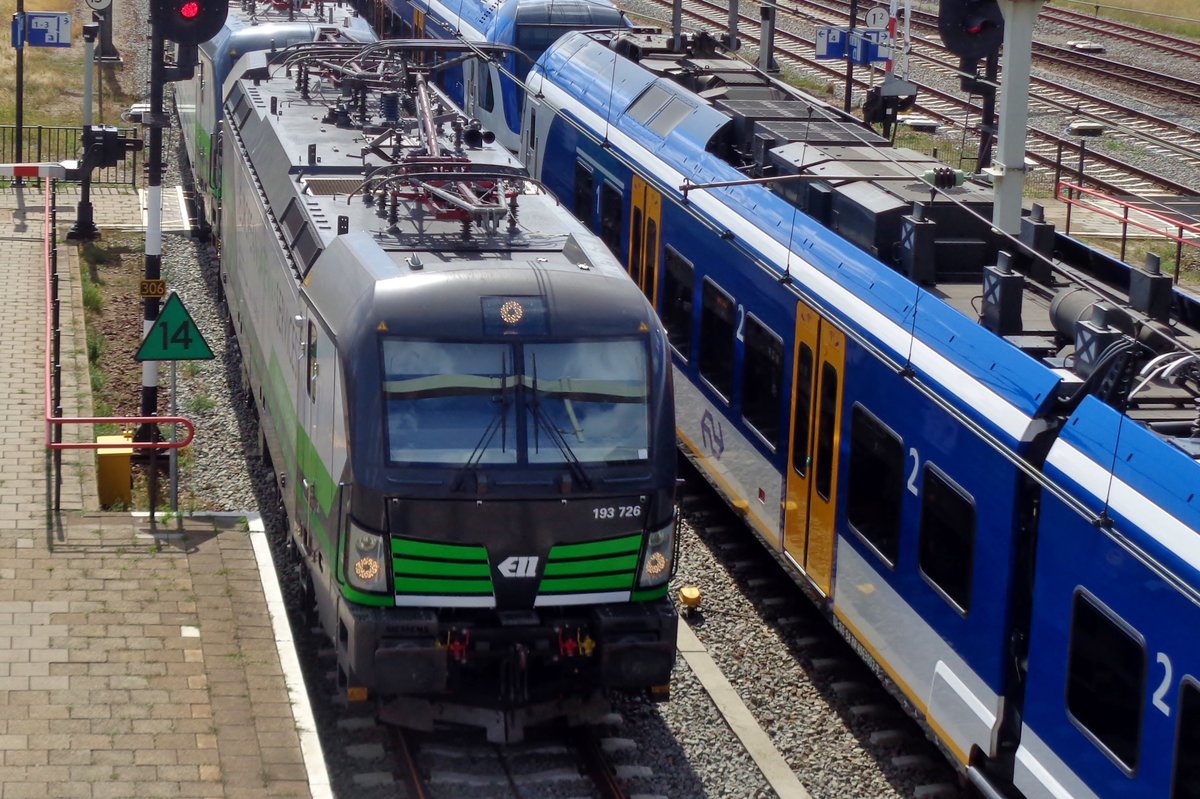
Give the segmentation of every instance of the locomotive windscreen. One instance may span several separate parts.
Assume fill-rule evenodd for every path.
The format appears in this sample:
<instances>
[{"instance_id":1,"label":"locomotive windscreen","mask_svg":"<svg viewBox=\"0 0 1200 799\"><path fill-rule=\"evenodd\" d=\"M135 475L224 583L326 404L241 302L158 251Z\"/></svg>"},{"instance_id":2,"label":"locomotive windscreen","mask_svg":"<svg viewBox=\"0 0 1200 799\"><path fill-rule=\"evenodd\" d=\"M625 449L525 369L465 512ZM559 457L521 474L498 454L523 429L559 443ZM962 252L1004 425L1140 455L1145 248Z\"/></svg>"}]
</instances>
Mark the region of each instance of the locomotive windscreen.
<instances>
[{"instance_id":1,"label":"locomotive windscreen","mask_svg":"<svg viewBox=\"0 0 1200 799\"><path fill-rule=\"evenodd\" d=\"M503 465L521 463L615 463L647 460L649 444L649 364L645 341L639 338L589 341L459 342L418 341L390 337L382 339L387 459L396 465L417 463Z\"/></svg>"}]
</instances>

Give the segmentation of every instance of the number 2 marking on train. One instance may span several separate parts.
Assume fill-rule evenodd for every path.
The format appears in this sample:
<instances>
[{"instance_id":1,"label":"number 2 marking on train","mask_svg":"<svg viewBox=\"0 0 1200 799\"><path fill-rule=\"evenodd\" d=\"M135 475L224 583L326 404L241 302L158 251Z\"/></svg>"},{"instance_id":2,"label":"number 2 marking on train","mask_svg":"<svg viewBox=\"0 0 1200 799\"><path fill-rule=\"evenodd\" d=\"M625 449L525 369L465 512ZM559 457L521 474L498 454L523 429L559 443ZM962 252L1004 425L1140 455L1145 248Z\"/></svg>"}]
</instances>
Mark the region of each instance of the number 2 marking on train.
<instances>
[{"instance_id":1,"label":"number 2 marking on train","mask_svg":"<svg viewBox=\"0 0 1200 799\"><path fill-rule=\"evenodd\" d=\"M907 484L908 490L915 496L919 496L919 491L916 483L919 470L920 460L919 451L914 447L909 449L909 454L913 460L912 469Z\"/></svg>"},{"instance_id":2,"label":"number 2 marking on train","mask_svg":"<svg viewBox=\"0 0 1200 799\"><path fill-rule=\"evenodd\" d=\"M744 306L740 304L737 307L737 319L736 340L740 341L744 341L744 333L746 314Z\"/></svg>"},{"instance_id":3,"label":"number 2 marking on train","mask_svg":"<svg viewBox=\"0 0 1200 799\"><path fill-rule=\"evenodd\" d=\"M1170 717L1170 707L1164 700L1164 698L1170 688L1172 679L1172 666L1169 658L1164 652L1158 652L1156 658L1156 662L1164 667L1164 671L1163 680L1155 692L1152 699L1154 706L1166 716Z\"/></svg>"}]
</instances>

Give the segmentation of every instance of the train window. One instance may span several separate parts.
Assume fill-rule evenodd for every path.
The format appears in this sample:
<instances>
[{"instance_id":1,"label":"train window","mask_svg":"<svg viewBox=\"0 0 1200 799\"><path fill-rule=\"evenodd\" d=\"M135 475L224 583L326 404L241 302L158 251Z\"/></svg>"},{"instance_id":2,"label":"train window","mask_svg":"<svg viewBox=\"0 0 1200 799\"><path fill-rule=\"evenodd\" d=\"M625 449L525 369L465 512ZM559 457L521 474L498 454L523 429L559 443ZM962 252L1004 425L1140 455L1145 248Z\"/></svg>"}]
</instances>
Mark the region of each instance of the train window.
<instances>
[{"instance_id":1,"label":"train window","mask_svg":"<svg viewBox=\"0 0 1200 799\"><path fill-rule=\"evenodd\" d=\"M680 97L673 97L670 101L650 122L648 126L651 131L664 138L681 122L689 116L695 109Z\"/></svg>"},{"instance_id":2,"label":"train window","mask_svg":"<svg viewBox=\"0 0 1200 799\"><path fill-rule=\"evenodd\" d=\"M780 429L780 401L784 352L782 340L753 317L748 317L745 328L745 344L744 367L742 378L742 413L747 423L756 430L773 449L778 446Z\"/></svg>"},{"instance_id":3,"label":"train window","mask_svg":"<svg viewBox=\"0 0 1200 799\"><path fill-rule=\"evenodd\" d=\"M709 384L728 401L732 397L734 362L734 341L737 311L735 300L706 278L703 285L700 337L699 371Z\"/></svg>"},{"instance_id":4,"label":"train window","mask_svg":"<svg viewBox=\"0 0 1200 799\"><path fill-rule=\"evenodd\" d=\"M936 469L927 467L924 472L922 491L922 510L919 546L919 563L922 573L954 603L965 614L970 612L972 593L973 561L976 525L976 513L972 501Z\"/></svg>"},{"instance_id":5,"label":"train window","mask_svg":"<svg viewBox=\"0 0 1200 799\"><path fill-rule=\"evenodd\" d=\"M894 566L898 556L901 508L904 488L904 450L900 438L862 407L856 405L852 411L850 457L847 496L847 516L852 528L874 547L889 565Z\"/></svg>"},{"instance_id":6,"label":"train window","mask_svg":"<svg viewBox=\"0 0 1200 799\"><path fill-rule=\"evenodd\" d=\"M305 217L297 200L293 198L289 202L283 214L280 218L280 222L289 235L291 241L294 242L296 236L304 225Z\"/></svg>"},{"instance_id":7,"label":"train window","mask_svg":"<svg viewBox=\"0 0 1200 799\"><path fill-rule=\"evenodd\" d=\"M391 464L425 463L494 465L518 463L517 386L520 380L516 358L512 345L486 342L440 342L387 338L382 339L385 451Z\"/></svg>"},{"instance_id":8,"label":"train window","mask_svg":"<svg viewBox=\"0 0 1200 799\"><path fill-rule=\"evenodd\" d=\"M643 267L643 274L644 290L648 297L653 298L657 267L658 244L659 240L657 228L657 221L653 218L647 219Z\"/></svg>"},{"instance_id":9,"label":"train window","mask_svg":"<svg viewBox=\"0 0 1200 799\"><path fill-rule=\"evenodd\" d=\"M681 356L686 359L690 357L694 296L694 280L693 267L672 248L667 246L665 255L664 295L661 316L670 343Z\"/></svg>"},{"instance_id":10,"label":"train window","mask_svg":"<svg viewBox=\"0 0 1200 799\"><path fill-rule=\"evenodd\" d=\"M322 251L315 235L309 225L305 223L292 245L293 253L299 265L302 274L306 274L309 268L315 261Z\"/></svg>"},{"instance_id":11,"label":"train window","mask_svg":"<svg viewBox=\"0 0 1200 799\"><path fill-rule=\"evenodd\" d=\"M1075 595L1068 660L1067 709L1078 726L1130 773L1138 767L1143 702L1146 691L1146 659L1143 646L1133 632L1118 622L1088 596L1081 592Z\"/></svg>"},{"instance_id":12,"label":"train window","mask_svg":"<svg viewBox=\"0 0 1200 799\"><path fill-rule=\"evenodd\" d=\"M601 187L601 227L600 234L601 238L615 254L619 254L620 248L622 209L622 194L619 188L605 181Z\"/></svg>"},{"instance_id":13,"label":"train window","mask_svg":"<svg viewBox=\"0 0 1200 799\"><path fill-rule=\"evenodd\" d=\"M838 371L830 362L824 362L821 373L819 419L816 453L816 488L821 498L828 501L831 495L834 452L834 442L838 404L839 400Z\"/></svg>"},{"instance_id":14,"label":"train window","mask_svg":"<svg viewBox=\"0 0 1200 799\"><path fill-rule=\"evenodd\" d=\"M631 229L630 233L631 237L629 264L629 271L635 283L641 286L644 267L642 247L643 217L642 209L635 206L632 213Z\"/></svg>"},{"instance_id":15,"label":"train window","mask_svg":"<svg viewBox=\"0 0 1200 799\"><path fill-rule=\"evenodd\" d=\"M574 212L577 218L584 222L591 229L594 191L594 178L591 166L582 161L577 161L575 168Z\"/></svg>"},{"instance_id":16,"label":"train window","mask_svg":"<svg viewBox=\"0 0 1200 799\"><path fill-rule=\"evenodd\" d=\"M813 351L807 343L801 343L797 362L795 416L793 428L793 468L799 476L804 477L808 471L809 425L811 411L813 368Z\"/></svg>"},{"instance_id":17,"label":"train window","mask_svg":"<svg viewBox=\"0 0 1200 799\"><path fill-rule=\"evenodd\" d=\"M317 372L317 331L315 323L311 319L307 326L306 357L306 380L307 392L310 398L315 401L314 383Z\"/></svg>"},{"instance_id":18,"label":"train window","mask_svg":"<svg viewBox=\"0 0 1200 799\"><path fill-rule=\"evenodd\" d=\"M1195 754L1200 751L1200 687L1188 677L1183 683L1180 696L1178 728L1175 753L1175 771L1171 799L1200 799L1200 759Z\"/></svg>"},{"instance_id":19,"label":"train window","mask_svg":"<svg viewBox=\"0 0 1200 799\"><path fill-rule=\"evenodd\" d=\"M478 98L478 103L482 110L490 113L494 110L495 100L495 95L490 65L485 62L477 62Z\"/></svg>"},{"instance_id":20,"label":"train window","mask_svg":"<svg viewBox=\"0 0 1200 799\"><path fill-rule=\"evenodd\" d=\"M656 83L650 85L642 95L627 109L626 116L640 123L646 123L650 117L661 109L671 97L670 93L661 86Z\"/></svg>"}]
</instances>

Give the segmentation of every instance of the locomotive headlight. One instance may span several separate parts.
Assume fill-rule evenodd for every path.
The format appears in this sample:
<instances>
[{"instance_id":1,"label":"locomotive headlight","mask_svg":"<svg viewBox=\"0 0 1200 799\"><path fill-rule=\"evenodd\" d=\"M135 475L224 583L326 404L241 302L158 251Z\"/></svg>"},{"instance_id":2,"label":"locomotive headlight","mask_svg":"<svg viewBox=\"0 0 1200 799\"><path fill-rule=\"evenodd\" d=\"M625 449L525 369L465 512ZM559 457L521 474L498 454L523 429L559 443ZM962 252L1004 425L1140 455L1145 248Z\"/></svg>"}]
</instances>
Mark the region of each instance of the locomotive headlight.
<instances>
[{"instance_id":1,"label":"locomotive headlight","mask_svg":"<svg viewBox=\"0 0 1200 799\"><path fill-rule=\"evenodd\" d=\"M385 550L384 552L385 538L363 530L350 521L348 528L348 538L346 550L346 578L352 586L360 590L374 592L384 592L387 588L387 574L384 564Z\"/></svg>"},{"instance_id":2,"label":"locomotive headlight","mask_svg":"<svg viewBox=\"0 0 1200 799\"><path fill-rule=\"evenodd\" d=\"M650 531L647 537L638 583L639 587L646 588L662 585L670 579L674 569L675 518L673 517L668 524L660 529Z\"/></svg>"}]
</instances>

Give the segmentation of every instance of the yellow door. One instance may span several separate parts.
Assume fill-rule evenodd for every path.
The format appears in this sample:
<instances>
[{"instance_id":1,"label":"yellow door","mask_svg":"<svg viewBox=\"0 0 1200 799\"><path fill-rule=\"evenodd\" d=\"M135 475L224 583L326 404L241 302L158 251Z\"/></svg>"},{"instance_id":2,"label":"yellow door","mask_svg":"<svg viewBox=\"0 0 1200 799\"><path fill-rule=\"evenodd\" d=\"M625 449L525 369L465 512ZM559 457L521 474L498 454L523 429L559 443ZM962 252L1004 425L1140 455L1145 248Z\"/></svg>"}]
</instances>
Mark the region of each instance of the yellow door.
<instances>
[{"instance_id":1,"label":"yellow door","mask_svg":"<svg viewBox=\"0 0 1200 799\"><path fill-rule=\"evenodd\" d=\"M833 571L842 385L845 351L845 335L818 315L814 310L801 301L798 305L793 370L791 437L787 471L787 492L785 503L784 548L823 593L829 594Z\"/></svg>"},{"instance_id":2,"label":"yellow door","mask_svg":"<svg viewBox=\"0 0 1200 799\"><path fill-rule=\"evenodd\" d=\"M426 14L422 10L414 8L413 13L413 33L412 35L414 39L421 39L425 38L425 20ZM426 55L422 50L416 54L416 62L423 65L426 61Z\"/></svg>"},{"instance_id":3,"label":"yellow door","mask_svg":"<svg viewBox=\"0 0 1200 799\"><path fill-rule=\"evenodd\" d=\"M659 258L662 202L661 194L635 174L632 184L633 188L630 227L630 249L628 261L628 272L656 308L658 262Z\"/></svg>"}]
</instances>

